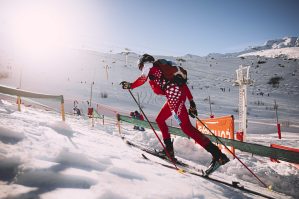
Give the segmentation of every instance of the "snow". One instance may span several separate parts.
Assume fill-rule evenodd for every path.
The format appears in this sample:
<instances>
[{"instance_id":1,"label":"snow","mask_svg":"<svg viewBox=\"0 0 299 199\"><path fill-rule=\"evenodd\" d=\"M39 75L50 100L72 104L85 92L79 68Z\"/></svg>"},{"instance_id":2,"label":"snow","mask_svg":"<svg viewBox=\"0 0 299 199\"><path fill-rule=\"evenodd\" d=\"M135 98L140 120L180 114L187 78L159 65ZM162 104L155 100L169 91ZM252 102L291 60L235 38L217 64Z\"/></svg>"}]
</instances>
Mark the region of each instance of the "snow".
<instances>
[{"instance_id":1,"label":"snow","mask_svg":"<svg viewBox=\"0 0 299 199\"><path fill-rule=\"evenodd\" d=\"M128 146L120 137L115 124L101 125L101 121L97 121L95 127L92 128L89 119L84 117L68 116L66 123L62 122L58 113L32 108L22 107L22 112L17 112L12 109L15 105L2 100L0 113L1 117L0 127L0 159L1 163L0 170L0 198L31 198L37 195L41 198L114 198L254 198L256 196L231 189L219 184L210 182L203 179L174 171L143 159L139 150ZM273 163L259 157L253 157L249 154L237 153L255 173L276 190L295 196L298 185L298 170L287 163ZM261 188L257 181L234 159L229 164L220 169L214 176L227 180L238 180L264 193L280 198L287 198L287 196ZM178 156L200 167L205 168L210 160L209 154L189 140L177 137L174 144ZM151 131L141 132L130 130L133 126L123 124L122 135L139 144L147 144L152 147L159 146ZM284 141L288 141L287 136Z\"/></svg>"},{"instance_id":2,"label":"snow","mask_svg":"<svg viewBox=\"0 0 299 199\"><path fill-rule=\"evenodd\" d=\"M290 48L280 48L270 49L258 51L253 52L249 53L247 53L239 55L239 57L252 56L257 56L257 55L271 58L275 58L280 56L288 58L298 59L299 57L299 47L292 47Z\"/></svg>"},{"instance_id":3,"label":"snow","mask_svg":"<svg viewBox=\"0 0 299 199\"><path fill-rule=\"evenodd\" d=\"M278 48L295 47L296 45L296 40L299 38L297 37L285 37L281 39L271 40L267 41L265 44L266 47L276 49L274 48Z\"/></svg>"},{"instance_id":4,"label":"snow","mask_svg":"<svg viewBox=\"0 0 299 199\"><path fill-rule=\"evenodd\" d=\"M23 122L28 124L24 127L28 135L24 139L12 144L1 143L2 154L7 154L1 159L2 165L1 173L7 168L16 168L6 173L6 181L22 186L14 188L21 191L18 192L2 192L2 197L28 197L38 194L43 198L50 198L59 196L61 198L68 196L73 197L77 195L79 198L87 194L88 198L125 198L160 197L169 197L173 194L188 198L192 192L192 187L189 187L187 182L188 178L168 169L159 167L142 159L139 152L129 147L121 140L116 132L112 132L102 129L107 128L100 126L94 129L90 129L88 120L80 119L80 128L72 130L78 121L78 118L70 118L66 124L62 126L57 115L53 114L50 119L57 122L51 123L46 122L49 118L48 113L32 110L24 110L22 117L17 112L10 115L1 113L1 123L7 124L13 118L15 121L15 114L20 116L19 120L12 126L7 125L8 128L18 126ZM183 184L172 181L168 178L173 178L182 181ZM38 124L39 134L33 133ZM29 190L29 192L21 196L14 193L22 193ZM69 137L69 132L77 135L72 138ZM5 190L8 185L4 183L1 189ZM14 130L15 138L18 138L18 132ZM165 188L161 189L161 184L166 184ZM6 128L3 128L4 132L0 134L6 134ZM26 189L33 186L34 190Z\"/></svg>"},{"instance_id":5,"label":"snow","mask_svg":"<svg viewBox=\"0 0 299 199\"><path fill-rule=\"evenodd\" d=\"M181 173L143 159L140 151L127 145L120 137L115 119L116 111L126 115L137 108L127 91L122 90L118 84L123 80L132 81L141 73L136 67L138 55L134 53L128 54L128 63L125 67L125 56L121 54L108 54L82 50L71 50L64 60L44 63L43 67L39 67L41 63L27 63L22 70L22 89L57 95L62 93L65 98L65 108L68 113L72 112L73 103L75 99L84 116L66 115L66 122L62 122L59 112L60 104L56 101L23 99L23 103L35 106L30 107L22 106L22 112L17 111L15 98L0 94L0 198L40 198L44 199L69 198L86 198L90 199L115 198L257 198L259 197L190 175ZM299 142L299 110L298 101L299 97L298 60L288 60L294 55L299 56L297 47L270 50L267 55L260 51L250 55L225 57L215 54L206 57L192 56L185 56L182 65L188 70L189 82L201 119L210 115L207 99L211 96L213 114L217 116L235 115L235 130L238 124L238 87L234 87L235 71L242 64L251 66L251 77L254 81L253 86L248 86L248 142L261 144L268 146L273 143L298 148ZM236 160L232 160L212 176L227 181L240 181L243 185L275 198L298 198L299 178L298 169L288 162L274 163L268 159L237 151L237 156L267 184L272 186L274 191L267 190ZM175 152L177 156L190 164L204 169L210 163L211 155L191 140L175 136L174 141ZM144 110L152 122L166 99L154 95L146 83L144 86L133 91L134 95L138 96ZM155 148L161 147L152 131L148 129L144 132L134 131L132 125L123 123L121 127L121 135L138 144ZM1 84L17 87L20 79L20 65L11 61L12 69L4 67L8 63L0 63L0 69L7 72L8 78L0 79ZM90 120L86 116L92 81L96 83L93 86L93 106L99 105L98 112L105 115L105 126L99 118L93 128ZM279 119L282 123L282 140L277 139L276 118L273 108L274 100L278 103ZM279 76L283 78L277 88L267 83L272 76ZM171 60L176 61L176 57L166 57ZM287 58L281 55L287 53ZM279 50L277 55L274 51ZM225 88L225 92L220 89Z\"/></svg>"}]
</instances>

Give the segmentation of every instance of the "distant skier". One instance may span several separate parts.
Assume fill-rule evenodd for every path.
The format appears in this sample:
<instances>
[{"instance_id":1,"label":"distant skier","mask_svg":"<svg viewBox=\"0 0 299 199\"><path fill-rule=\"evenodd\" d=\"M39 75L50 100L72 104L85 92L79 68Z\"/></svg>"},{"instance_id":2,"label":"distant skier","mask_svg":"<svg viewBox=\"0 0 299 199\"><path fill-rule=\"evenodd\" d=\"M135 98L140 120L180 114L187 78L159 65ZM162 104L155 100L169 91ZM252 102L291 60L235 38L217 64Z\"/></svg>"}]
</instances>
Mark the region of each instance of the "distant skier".
<instances>
[{"instance_id":1,"label":"distant skier","mask_svg":"<svg viewBox=\"0 0 299 199\"><path fill-rule=\"evenodd\" d=\"M78 101L76 99L74 102L73 110L73 114L76 115L80 116L81 115L81 111L80 110L77 106L78 105Z\"/></svg>"},{"instance_id":2,"label":"distant skier","mask_svg":"<svg viewBox=\"0 0 299 199\"><path fill-rule=\"evenodd\" d=\"M155 61L154 57L145 53L139 60L138 65L139 68L142 72L141 76L139 77L132 83L125 81L121 82L122 88L125 89L133 89L142 85L149 79L149 83L151 87L155 94L160 95L165 95L167 99L156 119L156 121L162 133L164 144L165 142L166 149L169 154L171 158L175 160L173 145L166 121L171 115L176 119L182 130L186 135L192 138L205 149L212 154L213 158L209 167L206 172L206 174L209 174L216 170L220 166L226 164L229 160L226 155L221 152L217 146L212 143L209 139L191 124L185 104L186 98L190 101L189 115L193 117L197 116L197 111L195 103L193 100L193 97L186 83L179 86L178 84L173 82L169 81L165 78L161 69L158 65L159 60ZM166 155L166 151L161 151L162 154Z\"/></svg>"},{"instance_id":3,"label":"distant skier","mask_svg":"<svg viewBox=\"0 0 299 199\"><path fill-rule=\"evenodd\" d=\"M143 122L144 119L142 115L136 110L135 112L131 112L130 115L131 117L135 119L142 120ZM134 130L145 131L145 129L144 128L140 126L134 125Z\"/></svg>"}]
</instances>

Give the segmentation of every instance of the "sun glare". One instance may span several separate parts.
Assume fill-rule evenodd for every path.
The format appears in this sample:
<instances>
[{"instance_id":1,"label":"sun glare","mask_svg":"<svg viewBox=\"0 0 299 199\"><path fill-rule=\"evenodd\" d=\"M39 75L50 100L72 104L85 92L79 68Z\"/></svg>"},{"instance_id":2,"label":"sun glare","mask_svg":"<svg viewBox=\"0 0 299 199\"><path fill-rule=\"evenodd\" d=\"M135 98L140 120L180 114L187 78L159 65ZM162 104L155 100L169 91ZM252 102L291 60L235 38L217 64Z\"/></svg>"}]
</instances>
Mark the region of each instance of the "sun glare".
<instances>
[{"instance_id":1,"label":"sun glare","mask_svg":"<svg viewBox=\"0 0 299 199\"><path fill-rule=\"evenodd\" d=\"M66 71L70 69L77 57L74 57L72 49L96 47L102 37L105 22L107 19L103 17L100 4L95 0L90 3L80 0L11 0L0 6L0 22L3 27L0 31L2 38L5 42L1 42L1 47L5 50L12 61L12 65L20 71L22 71L23 76L23 80L29 79L34 79L38 76L44 77L55 72Z\"/></svg>"},{"instance_id":2,"label":"sun glare","mask_svg":"<svg viewBox=\"0 0 299 199\"><path fill-rule=\"evenodd\" d=\"M52 5L53 6L48 5L44 3L39 3L35 4L33 3L22 7L18 12L13 15L13 28L12 35L16 51L20 53L28 56L43 57L55 54L63 47L67 45L71 34L70 33L66 25L66 16Z\"/></svg>"}]
</instances>

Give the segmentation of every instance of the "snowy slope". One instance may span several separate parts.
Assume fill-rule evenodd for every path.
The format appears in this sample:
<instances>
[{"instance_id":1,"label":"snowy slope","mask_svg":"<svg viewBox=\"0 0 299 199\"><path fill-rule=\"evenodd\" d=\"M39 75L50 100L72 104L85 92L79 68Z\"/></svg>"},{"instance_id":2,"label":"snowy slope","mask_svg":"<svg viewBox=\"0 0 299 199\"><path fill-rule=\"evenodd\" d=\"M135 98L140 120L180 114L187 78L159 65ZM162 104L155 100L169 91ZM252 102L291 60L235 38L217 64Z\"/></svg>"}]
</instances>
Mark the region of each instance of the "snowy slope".
<instances>
[{"instance_id":1,"label":"snowy slope","mask_svg":"<svg viewBox=\"0 0 299 199\"><path fill-rule=\"evenodd\" d=\"M92 104L95 108L99 104L99 112L112 118L105 127L97 124L93 129L86 118L78 118L68 115L66 124L60 122L59 114L22 107L22 113L16 112L15 100L1 95L0 114L0 169L1 173L0 198L21 198L38 194L43 198L68 198L82 198L82 194L88 198L233 198L254 197L228 189L222 186L189 176L182 176L177 173L142 160L139 152L127 146L121 141L115 128L115 112L126 114L137 109L128 92L121 89L119 83L124 80L133 81L141 74L136 65L139 54L130 53L127 58L125 54L101 53L89 50L72 50L55 58L44 60L29 60L25 62L0 55L0 84L48 94L64 94L66 112L72 112L74 99L79 102L78 107L86 114L92 86ZM226 56L214 54L204 57L189 55L181 57L158 57L172 60L183 59L182 66L188 70L189 84L198 108L200 118L210 117L208 99L210 95L212 103L212 111L215 116L234 115L236 132L238 128L238 100L239 88L233 85L236 78L235 71L241 65L251 65L250 74L254 82L248 89L248 141L268 146L272 143L298 148L299 140L299 80L299 60L282 55L298 54L297 48L280 48L277 57L271 49L265 56L261 50L254 55L238 57L234 55ZM273 189L298 199L298 170L287 163L273 164L267 159L240 153L241 158L268 184L273 184ZM175 146L177 155L201 167L207 166L210 160L209 154L189 140L175 138ZM134 96L138 96L142 106L149 117L153 122L165 100L164 96L155 96L148 85L133 90ZM253 183L253 187L258 188L256 180L236 162L232 161L215 176L231 180L239 180ZM124 126L122 132L129 139L154 147L160 146L150 129L145 133L132 131L132 126ZM275 99L278 104L279 121L282 125L282 140L277 139L276 117L273 108ZM60 105L50 100L35 100L59 111ZM279 85L274 87L267 82L274 77L281 77Z\"/></svg>"},{"instance_id":2,"label":"snowy slope","mask_svg":"<svg viewBox=\"0 0 299 199\"><path fill-rule=\"evenodd\" d=\"M249 117L261 117L269 120L270 123L275 122L275 112L270 108L274 106L274 100L276 100L279 106L280 120L287 121L296 124L299 113L298 101L299 97L299 68L299 59L294 59L290 60L282 57L268 58L258 56L240 57L217 57L211 56L205 57L191 56L181 57L186 61L181 64L188 70L189 84L199 109L203 117L207 117L210 113L208 101L207 100L210 95L212 102L212 110L215 115L223 115L232 114L237 116L238 100L239 88L232 85L236 79L236 74L235 70L239 68L239 65L247 65L251 66L250 73L253 80L254 84L248 88ZM80 101L80 106L86 114L86 101L90 99L91 82L94 82L93 89L93 103L98 103L103 104L127 111L128 112L136 108L127 92L122 90L119 84L122 80L133 81L140 75L140 71L136 68L137 54L129 53L127 66L125 55L121 54L108 54L91 51L81 50L72 50L61 61L53 60L46 63L40 67L40 63L33 62L21 68L19 64L12 64L12 69L8 71L10 77L0 79L0 83L10 86L19 87L21 76L21 88L44 93L63 94L68 105L67 110L70 111L74 100ZM133 92L139 95L142 104L149 115L155 116L164 102L164 97L154 95L147 83ZM274 87L268 83L275 75L282 78L278 87ZM166 58L176 61L177 57L168 57ZM226 92L221 91L224 87ZM106 93L107 99L103 97ZM265 95L258 95L261 93Z\"/></svg>"},{"instance_id":3,"label":"snowy slope","mask_svg":"<svg viewBox=\"0 0 299 199\"><path fill-rule=\"evenodd\" d=\"M218 198L259 198L253 195L243 192L187 174L181 174L176 171L169 169L143 159L140 151L125 144L119 136L114 120L109 119L103 127L100 121L92 128L89 120L83 117L68 116L66 123L61 122L59 113L24 107L22 112L17 112L14 103L4 100L0 100L0 190L0 198L16 198L20 199L33 198L49 199L72 198L86 198L90 199L97 198ZM298 197L298 170L286 163L277 164L251 155L238 153L244 162L266 183L273 186L274 190L285 192L288 196L269 191L260 187L258 183L235 159L215 173L214 177L229 181L236 180L247 186L276 198L290 198L289 196ZM175 145L177 156L188 160L192 164L205 168L211 157L200 147L187 139L175 138ZM158 147L158 143L152 132L148 130L142 133L131 130L133 126L123 125L121 132L123 136L140 144L147 144L153 147ZM287 137L284 142L289 142ZM291 135L290 139L295 139Z\"/></svg>"}]
</instances>

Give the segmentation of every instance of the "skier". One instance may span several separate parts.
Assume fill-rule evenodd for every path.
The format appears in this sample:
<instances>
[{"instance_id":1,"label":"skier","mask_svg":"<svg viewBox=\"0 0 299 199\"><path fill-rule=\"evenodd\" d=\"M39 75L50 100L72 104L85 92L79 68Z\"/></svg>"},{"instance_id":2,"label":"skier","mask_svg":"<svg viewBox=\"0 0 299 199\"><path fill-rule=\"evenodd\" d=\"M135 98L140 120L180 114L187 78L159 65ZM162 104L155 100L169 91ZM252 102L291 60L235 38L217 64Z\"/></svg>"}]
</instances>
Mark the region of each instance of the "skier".
<instances>
[{"instance_id":1,"label":"skier","mask_svg":"<svg viewBox=\"0 0 299 199\"><path fill-rule=\"evenodd\" d=\"M74 101L73 114L76 115L80 116L81 115L81 111L80 110L77 106L78 105L78 101L76 100Z\"/></svg>"},{"instance_id":2,"label":"skier","mask_svg":"<svg viewBox=\"0 0 299 199\"><path fill-rule=\"evenodd\" d=\"M151 87L154 93L158 95L165 95L167 99L156 119L157 124L161 131L166 150L173 160L175 160L173 145L166 121L171 115L176 119L182 130L186 135L192 138L206 150L212 154L213 158L209 167L206 171L207 175L211 173L216 170L220 166L226 164L229 160L226 155L221 152L217 146L212 143L209 139L191 124L189 117L189 115L193 117L197 116L197 111L195 103L193 100L193 97L186 83L180 86L173 82L170 82L165 79L161 70L155 61L154 57L145 53L138 61L138 67L142 72L141 76L139 77L132 83L123 80L120 84L121 84L123 89L134 89L144 84L148 80ZM188 111L185 105L186 97L190 103L190 107ZM160 152L165 155L167 154L164 150Z\"/></svg>"},{"instance_id":3,"label":"skier","mask_svg":"<svg viewBox=\"0 0 299 199\"><path fill-rule=\"evenodd\" d=\"M144 119L142 115L136 110L135 112L132 112L131 111L130 116L135 119L142 120L143 122ZM145 131L144 127L139 126L135 125L134 126L133 128L134 130Z\"/></svg>"}]
</instances>

